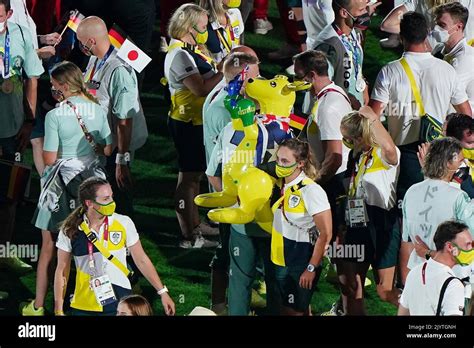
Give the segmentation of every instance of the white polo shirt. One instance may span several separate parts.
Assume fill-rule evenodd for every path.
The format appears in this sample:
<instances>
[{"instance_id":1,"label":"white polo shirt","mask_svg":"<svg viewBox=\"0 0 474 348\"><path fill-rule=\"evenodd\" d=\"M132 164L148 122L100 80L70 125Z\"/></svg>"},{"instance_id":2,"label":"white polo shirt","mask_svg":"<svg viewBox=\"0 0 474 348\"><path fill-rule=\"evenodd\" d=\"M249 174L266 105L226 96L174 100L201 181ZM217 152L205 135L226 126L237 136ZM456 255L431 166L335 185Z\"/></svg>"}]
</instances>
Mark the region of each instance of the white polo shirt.
<instances>
[{"instance_id":1,"label":"white polo shirt","mask_svg":"<svg viewBox=\"0 0 474 348\"><path fill-rule=\"evenodd\" d=\"M387 119L389 133L397 146L409 144L419 140L420 123L419 116L409 80L399 60L386 64L378 74L372 93L371 98L387 105L385 112ZM449 111L450 105L457 105L467 101L466 91L460 83L454 68L444 61L434 57L428 52L422 53L406 52L402 55L408 63L412 71L422 99L426 113L443 123Z\"/></svg>"},{"instance_id":2,"label":"white polo shirt","mask_svg":"<svg viewBox=\"0 0 474 348\"><path fill-rule=\"evenodd\" d=\"M460 82L465 86L467 95L472 109L474 110L474 75L473 71L474 67L474 47L468 45L466 39L462 39L449 53L445 53L444 60L445 60L454 67L458 76Z\"/></svg>"},{"instance_id":3,"label":"white polo shirt","mask_svg":"<svg viewBox=\"0 0 474 348\"><path fill-rule=\"evenodd\" d=\"M407 277L406 283L400 299L400 304L409 310L410 315L436 315L441 288L446 279L450 277L455 276L451 268L432 259L427 261L425 272L424 283L422 271L424 262L410 271ZM446 288L441 307L441 316L458 315L463 315L464 303L464 286L459 280L453 279Z\"/></svg>"},{"instance_id":4,"label":"white polo shirt","mask_svg":"<svg viewBox=\"0 0 474 348\"><path fill-rule=\"evenodd\" d=\"M341 121L344 116L352 111L352 107L348 101L346 92L340 87L333 83L323 88L319 94L321 96L317 103L317 107L312 108L307 130L307 138L316 157L317 162L321 165L324 159L325 155L322 145L322 141L337 140L342 141L342 135L340 129ZM351 149L342 144L342 163L337 172L337 174L345 171L347 167L348 156ZM326 93L324 92L329 89L333 89L338 91L330 91Z\"/></svg>"},{"instance_id":5,"label":"white polo shirt","mask_svg":"<svg viewBox=\"0 0 474 348\"><path fill-rule=\"evenodd\" d=\"M204 80L211 78L215 73L215 72L210 65L205 73L201 73L198 66L190 53L184 49L179 47L167 52L165 59L165 77L168 81L170 92L173 95L177 90L181 90L187 88L182 81L193 74L201 74ZM179 40L171 39L170 46L174 45ZM204 61L203 64L205 66Z\"/></svg>"},{"instance_id":6,"label":"white polo shirt","mask_svg":"<svg viewBox=\"0 0 474 348\"><path fill-rule=\"evenodd\" d=\"M126 258L128 248L136 244L139 240L139 236L134 223L128 216L115 213L107 219L109 224L108 231L109 238L105 242L104 228L104 224L101 225L99 231L91 230L95 234L102 245L124 265L127 265ZM72 240L60 230L56 244L57 248L66 252L71 253L75 260L77 268L83 273L87 274L91 271L89 265L89 258L87 246L87 239L83 232L78 232L78 237ZM98 251L94 251L93 256L98 271L108 275L112 283L126 289L131 289L130 281L124 273Z\"/></svg>"},{"instance_id":7,"label":"white polo shirt","mask_svg":"<svg viewBox=\"0 0 474 348\"><path fill-rule=\"evenodd\" d=\"M400 150L396 147L397 157L397 165L392 165L388 163L383 159L381 149L378 147L374 147L371 151L369 159L366 165L366 169L359 183L357 183L356 194L356 198L363 198L366 204L373 206L375 206L388 211L394 207L396 202L396 188L399 174L400 158ZM361 168L367 157L361 155L358 160L357 168Z\"/></svg>"},{"instance_id":8,"label":"white polo shirt","mask_svg":"<svg viewBox=\"0 0 474 348\"><path fill-rule=\"evenodd\" d=\"M314 248L308 230L315 225L313 216L331 209L325 192L320 185L309 179L303 171L294 180L287 184L282 183L283 187L282 197L273 205L274 217L273 221L272 238L271 258L274 263L281 266L299 265L307 263L313 254Z\"/></svg>"}]
</instances>

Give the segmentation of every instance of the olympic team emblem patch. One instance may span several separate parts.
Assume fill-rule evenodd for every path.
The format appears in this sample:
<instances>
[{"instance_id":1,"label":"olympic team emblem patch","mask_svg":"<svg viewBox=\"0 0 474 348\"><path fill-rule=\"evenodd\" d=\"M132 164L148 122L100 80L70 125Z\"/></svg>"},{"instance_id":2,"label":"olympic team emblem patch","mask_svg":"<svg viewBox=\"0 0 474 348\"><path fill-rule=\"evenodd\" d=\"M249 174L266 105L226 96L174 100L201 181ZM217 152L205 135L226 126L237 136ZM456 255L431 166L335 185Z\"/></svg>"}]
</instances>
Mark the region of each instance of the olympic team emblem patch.
<instances>
[{"instance_id":1,"label":"olympic team emblem patch","mask_svg":"<svg viewBox=\"0 0 474 348\"><path fill-rule=\"evenodd\" d=\"M295 195L290 195L288 203L290 208L294 208L298 206L300 202L301 198L299 196Z\"/></svg>"},{"instance_id":2,"label":"olympic team emblem patch","mask_svg":"<svg viewBox=\"0 0 474 348\"><path fill-rule=\"evenodd\" d=\"M122 238L122 232L116 231L110 233L110 240L114 245L118 245L121 242Z\"/></svg>"}]
</instances>

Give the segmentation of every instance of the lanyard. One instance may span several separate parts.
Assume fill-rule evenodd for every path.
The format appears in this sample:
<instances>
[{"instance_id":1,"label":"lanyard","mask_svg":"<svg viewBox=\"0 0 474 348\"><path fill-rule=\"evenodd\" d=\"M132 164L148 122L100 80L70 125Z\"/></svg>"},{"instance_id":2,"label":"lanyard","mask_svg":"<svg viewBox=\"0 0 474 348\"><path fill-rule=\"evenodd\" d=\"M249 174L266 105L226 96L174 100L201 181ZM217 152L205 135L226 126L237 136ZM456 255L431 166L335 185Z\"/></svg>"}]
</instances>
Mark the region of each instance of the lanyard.
<instances>
[{"instance_id":1,"label":"lanyard","mask_svg":"<svg viewBox=\"0 0 474 348\"><path fill-rule=\"evenodd\" d=\"M286 198L285 185L283 182L282 185L280 200L279 206L282 210L282 214L286 222L291 226L297 229L303 231L308 230L297 225L288 219L285 213L285 200ZM298 189L298 184L297 184L290 187L286 190L288 191L292 191L293 187Z\"/></svg>"},{"instance_id":2,"label":"lanyard","mask_svg":"<svg viewBox=\"0 0 474 348\"><path fill-rule=\"evenodd\" d=\"M219 39L222 44L227 52L228 53L230 52L232 45L233 44L229 44L229 43L222 35L219 28L218 30L217 28L216 32ZM228 39L229 37L228 28L226 28L225 31L227 35Z\"/></svg>"},{"instance_id":3,"label":"lanyard","mask_svg":"<svg viewBox=\"0 0 474 348\"><path fill-rule=\"evenodd\" d=\"M316 97L316 101L311 111L311 114L314 115L314 120L316 124L316 113L319 105L319 101L324 97L330 92L336 92L342 95L348 102L350 105L350 101L346 95L342 93L338 90L334 88L326 88L326 89L318 93L318 94Z\"/></svg>"},{"instance_id":4,"label":"lanyard","mask_svg":"<svg viewBox=\"0 0 474 348\"><path fill-rule=\"evenodd\" d=\"M280 205L284 219L292 226L296 226L294 224L289 221L285 213L285 200L286 196L285 191L285 186L284 182L282 182L281 197L280 196L281 201ZM288 188L289 191L292 188Z\"/></svg>"},{"instance_id":5,"label":"lanyard","mask_svg":"<svg viewBox=\"0 0 474 348\"><path fill-rule=\"evenodd\" d=\"M97 57L96 60L95 60L93 68L90 70L86 78L86 82L87 82L91 81L97 72L102 68L109 57L113 51L115 46L111 45L108 51L105 56L101 59L99 65L97 65L97 64L99 60Z\"/></svg>"},{"instance_id":6,"label":"lanyard","mask_svg":"<svg viewBox=\"0 0 474 348\"><path fill-rule=\"evenodd\" d=\"M75 114L79 124L83 132L86 139L95 151L96 149L96 145L94 141L93 137L90 132L89 132L85 123L80 115L77 110L77 108L73 103L68 100L67 99L66 103L68 106L72 108Z\"/></svg>"},{"instance_id":7,"label":"lanyard","mask_svg":"<svg viewBox=\"0 0 474 348\"><path fill-rule=\"evenodd\" d=\"M339 36L343 45L344 45L345 49L351 53L351 57L352 61L355 71L355 76L357 80L359 73L359 69L361 68L362 58L362 53L358 43L357 39L354 35L353 30L349 36L345 35L335 24L334 26L335 30Z\"/></svg>"},{"instance_id":8,"label":"lanyard","mask_svg":"<svg viewBox=\"0 0 474 348\"><path fill-rule=\"evenodd\" d=\"M333 88L328 88L318 93L316 97L316 101L312 109L311 108L311 113L306 121L304 127L303 125L303 129L308 125L308 127L310 127L312 121L316 126L317 124L317 114L319 105L319 101L324 97L330 92L336 92L342 95L347 101L350 105L350 101L349 98L338 90ZM301 137L300 136L303 132L304 131L302 130L298 136L297 138Z\"/></svg>"},{"instance_id":9,"label":"lanyard","mask_svg":"<svg viewBox=\"0 0 474 348\"><path fill-rule=\"evenodd\" d=\"M89 266L91 269L95 269L95 262L93 256L93 245L88 239L88 250ZM104 224L104 228L103 239L105 243L105 247L107 247L108 243L109 229L108 221L108 217L105 217Z\"/></svg>"},{"instance_id":10,"label":"lanyard","mask_svg":"<svg viewBox=\"0 0 474 348\"><path fill-rule=\"evenodd\" d=\"M427 264L427 262L425 262L422 268L422 279L423 285L426 285L426 280L425 276Z\"/></svg>"},{"instance_id":11,"label":"lanyard","mask_svg":"<svg viewBox=\"0 0 474 348\"><path fill-rule=\"evenodd\" d=\"M367 168L367 165L369 161L372 157L372 148L367 152L362 154L362 158L359 160L363 163L362 164L358 169L356 174L355 175L357 163L354 168L352 172L349 188L349 198L354 198L356 195L358 185L363 176L364 175ZM365 156L365 161L364 159Z\"/></svg>"},{"instance_id":12,"label":"lanyard","mask_svg":"<svg viewBox=\"0 0 474 348\"><path fill-rule=\"evenodd\" d=\"M220 30L221 28L217 28L216 32L220 41L228 53L229 53L232 48L233 43L235 39L233 28L231 21L228 15L226 14L227 25L226 26L224 31L225 31L228 40L225 39L222 34Z\"/></svg>"},{"instance_id":13,"label":"lanyard","mask_svg":"<svg viewBox=\"0 0 474 348\"><path fill-rule=\"evenodd\" d=\"M5 40L5 45L4 49L5 49L3 60L3 66L2 77L7 80L10 76L10 37L8 28L7 26Z\"/></svg>"},{"instance_id":14,"label":"lanyard","mask_svg":"<svg viewBox=\"0 0 474 348\"><path fill-rule=\"evenodd\" d=\"M203 60L210 65L215 69L215 64L212 58L209 57L204 54L197 46L193 46L178 40L175 41L178 41L168 47L168 52L170 52L179 47L192 52L196 54Z\"/></svg>"}]
</instances>

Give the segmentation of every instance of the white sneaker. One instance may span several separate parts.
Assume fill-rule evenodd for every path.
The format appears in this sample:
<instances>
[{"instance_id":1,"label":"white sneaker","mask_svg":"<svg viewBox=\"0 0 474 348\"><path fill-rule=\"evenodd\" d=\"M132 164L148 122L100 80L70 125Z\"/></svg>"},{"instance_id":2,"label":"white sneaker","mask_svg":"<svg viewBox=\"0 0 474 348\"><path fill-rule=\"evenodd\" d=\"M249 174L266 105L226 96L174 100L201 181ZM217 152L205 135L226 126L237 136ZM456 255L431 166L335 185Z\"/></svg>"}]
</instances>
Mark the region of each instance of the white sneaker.
<instances>
[{"instance_id":1,"label":"white sneaker","mask_svg":"<svg viewBox=\"0 0 474 348\"><path fill-rule=\"evenodd\" d=\"M211 227L209 224L202 222L193 230L193 234L197 235L210 236L219 236L219 229L215 227Z\"/></svg>"},{"instance_id":2,"label":"white sneaker","mask_svg":"<svg viewBox=\"0 0 474 348\"><path fill-rule=\"evenodd\" d=\"M193 247L193 241L187 240L181 240L179 244L179 248L188 249L194 248Z\"/></svg>"},{"instance_id":3,"label":"white sneaker","mask_svg":"<svg viewBox=\"0 0 474 348\"><path fill-rule=\"evenodd\" d=\"M256 19L254 22L254 30L255 34L266 35L268 32L269 31L273 29L273 27L271 23L268 19Z\"/></svg>"},{"instance_id":4,"label":"white sneaker","mask_svg":"<svg viewBox=\"0 0 474 348\"><path fill-rule=\"evenodd\" d=\"M201 234L197 235L193 241L187 240L183 240L179 243L179 247L185 249L192 249L197 248L195 249L204 248L216 248L219 244L219 242L205 239Z\"/></svg>"},{"instance_id":5,"label":"white sneaker","mask_svg":"<svg viewBox=\"0 0 474 348\"><path fill-rule=\"evenodd\" d=\"M323 316L343 316L345 315L343 311L339 309L338 308L338 303L336 302L337 303L333 303L332 307L329 311L321 313L320 315Z\"/></svg>"},{"instance_id":6,"label":"white sneaker","mask_svg":"<svg viewBox=\"0 0 474 348\"><path fill-rule=\"evenodd\" d=\"M198 235L194 241L193 246L193 248L216 248L219 244L219 242L205 239L202 235Z\"/></svg>"}]
</instances>

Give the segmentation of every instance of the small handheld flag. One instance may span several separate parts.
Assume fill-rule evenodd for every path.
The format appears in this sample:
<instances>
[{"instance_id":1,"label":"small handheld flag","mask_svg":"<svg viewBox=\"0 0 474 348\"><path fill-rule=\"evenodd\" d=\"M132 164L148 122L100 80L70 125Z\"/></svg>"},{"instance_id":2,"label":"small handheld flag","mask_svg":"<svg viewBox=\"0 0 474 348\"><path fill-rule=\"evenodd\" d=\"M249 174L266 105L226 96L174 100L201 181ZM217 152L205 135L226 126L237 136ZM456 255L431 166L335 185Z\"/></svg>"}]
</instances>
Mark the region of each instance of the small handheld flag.
<instances>
[{"instance_id":1,"label":"small handheld flag","mask_svg":"<svg viewBox=\"0 0 474 348\"><path fill-rule=\"evenodd\" d=\"M66 25L62 31L60 35L61 39L67 29L70 28L74 33L76 32L80 22L86 17L77 10L74 11L73 11ZM55 47L61 41L59 41L53 46Z\"/></svg>"},{"instance_id":2,"label":"small handheld flag","mask_svg":"<svg viewBox=\"0 0 474 348\"><path fill-rule=\"evenodd\" d=\"M110 42L118 51L117 56L127 63L139 73L146 67L152 59L136 46L126 34L118 25L114 24L108 33Z\"/></svg>"},{"instance_id":3,"label":"small handheld flag","mask_svg":"<svg viewBox=\"0 0 474 348\"><path fill-rule=\"evenodd\" d=\"M109 39L111 43L116 49L120 49L125 40L126 40L127 36L115 23L109 31L108 36L109 34Z\"/></svg>"},{"instance_id":4,"label":"small handheld flag","mask_svg":"<svg viewBox=\"0 0 474 348\"><path fill-rule=\"evenodd\" d=\"M74 32L76 32L79 25L82 20L82 19L86 18L80 12L76 10L75 14L72 16L71 17L67 23L67 27L71 28Z\"/></svg>"},{"instance_id":5,"label":"small handheld flag","mask_svg":"<svg viewBox=\"0 0 474 348\"><path fill-rule=\"evenodd\" d=\"M126 39L123 43L117 54L117 56L123 60L132 67L139 73L146 67L152 59L147 55L143 51L130 41L131 40Z\"/></svg>"}]
</instances>

